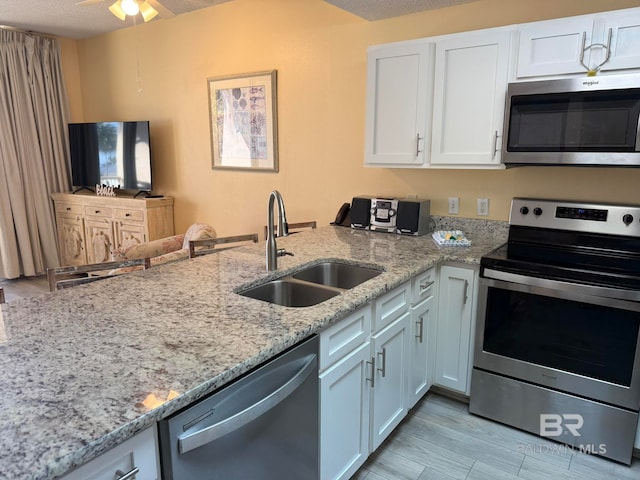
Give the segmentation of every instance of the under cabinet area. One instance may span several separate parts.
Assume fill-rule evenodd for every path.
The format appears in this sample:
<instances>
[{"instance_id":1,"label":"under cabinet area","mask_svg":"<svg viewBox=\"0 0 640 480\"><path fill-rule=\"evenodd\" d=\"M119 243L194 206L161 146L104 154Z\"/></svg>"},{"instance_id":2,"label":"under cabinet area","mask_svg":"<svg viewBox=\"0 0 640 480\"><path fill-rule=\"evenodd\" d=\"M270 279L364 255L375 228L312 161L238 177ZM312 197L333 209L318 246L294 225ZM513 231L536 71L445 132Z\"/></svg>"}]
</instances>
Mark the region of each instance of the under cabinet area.
<instances>
[{"instance_id":1,"label":"under cabinet area","mask_svg":"<svg viewBox=\"0 0 640 480\"><path fill-rule=\"evenodd\" d=\"M157 433L155 427L150 427L93 460L60 478L60 480L160 480Z\"/></svg>"},{"instance_id":2,"label":"under cabinet area","mask_svg":"<svg viewBox=\"0 0 640 480\"><path fill-rule=\"evenodd\" d=\"M62 193L53 193L52 197L54 201L58 236L58 248L62 266L73 266L110 261L112 251L117 248L170 236L174 234L173 208L173 197L155 198L107 197L93 195Z\"/></svg>"}]
</instances>

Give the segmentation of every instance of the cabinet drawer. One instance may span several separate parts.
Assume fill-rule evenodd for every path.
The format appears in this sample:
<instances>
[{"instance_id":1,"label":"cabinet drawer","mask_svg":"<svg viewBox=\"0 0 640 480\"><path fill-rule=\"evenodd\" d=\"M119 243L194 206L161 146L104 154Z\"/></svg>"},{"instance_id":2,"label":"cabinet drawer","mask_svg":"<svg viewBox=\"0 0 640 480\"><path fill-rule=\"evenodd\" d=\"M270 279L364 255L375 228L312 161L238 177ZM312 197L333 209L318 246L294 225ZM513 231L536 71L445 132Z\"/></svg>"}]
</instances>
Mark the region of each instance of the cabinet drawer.
<instances>
[{"instance_id":1,"label":"cabinet drawer","mask_svg":"<svg viewBox=\"0 0 640 480\"><path fill-rule=\"evenodd\" d=\"M84 211L85 215L90 216L106 217L111 218L112 216L112 210L110 207L96 206L85 206Z\"/></svg>"},{"instance_id":2,"label":"cabinet drawer","mask_svg":"<svg viewBox=\"0 0 640 480\"><path fill-rule=\"evenodd\" d=\"M319 370L321 371L333 364L366 341L371 331L371 306L368 305L353 313L320 333L320 349Z\"/></svg>"},{"instance_id":3,"label":"cabinet drawer","mask_svg":"<svg viewBox=\"0 0 640 480\"><path fill-rule=\"evenodd\" d=\"M144 213L142 210L130 209L122 209L118 208L114 210L114 218L123 220L142 221L144 220Z\"/></svg>"},{"instance_id":4,"label":"cabinet drawer","mask_svg":"<svg viewBox=\"0 0 640 480\"><path fill-rule=\"evenodd\" d=\"M56 213L65 214L82 215L84 211L82 205L63 203L56 203L55 209Z\"/></svg>"},{"instance_id":5,"label":"cabinet drawer","mask_svg":"<svg viewBox=\"0 0 640 480\"><path fill-rule=\"evenodd\" d=\"M412 281L412 300L411 298L412 305L417 305L423 301L431 297L435 294L436 286L436 268L431 268L417 276Z\"/></svg>"},{"instance_id":6,"label":"cabinet drawer","mask_svg":"<svg viewBox=\"0 0 640 480\"><path fill-rule=\"evenodd\" d=\"M411 285L411 281L406 283L387 293L375 301L374 308L374 313L372 331L376 332L384 328L389 325L407 311L410 307Z\"/></svg>"}]
</instances>

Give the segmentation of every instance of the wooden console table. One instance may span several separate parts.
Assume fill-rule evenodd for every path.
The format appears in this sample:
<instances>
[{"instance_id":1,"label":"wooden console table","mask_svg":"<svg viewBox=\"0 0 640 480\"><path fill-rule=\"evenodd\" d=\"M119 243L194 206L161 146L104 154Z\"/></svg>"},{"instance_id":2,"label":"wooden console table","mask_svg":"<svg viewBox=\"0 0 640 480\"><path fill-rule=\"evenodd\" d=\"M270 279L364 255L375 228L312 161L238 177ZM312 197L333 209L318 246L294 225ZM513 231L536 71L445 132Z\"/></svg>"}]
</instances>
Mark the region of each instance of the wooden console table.
<instances>
[{"instance_id":1,"label":"wooden console table","mask_svg":"<svg viewBox=\"0 0 640 480\"><path fill-rule=\"evenodd\" d=\"M173 197L151 198L134 198L130 196L107 197L80 193L53 193L52 197L54 202L58 237L58 247L61 265L68 266L111 261L111 251L123 245L145 242L174 235Z\"/></svg>"}]
</instances>

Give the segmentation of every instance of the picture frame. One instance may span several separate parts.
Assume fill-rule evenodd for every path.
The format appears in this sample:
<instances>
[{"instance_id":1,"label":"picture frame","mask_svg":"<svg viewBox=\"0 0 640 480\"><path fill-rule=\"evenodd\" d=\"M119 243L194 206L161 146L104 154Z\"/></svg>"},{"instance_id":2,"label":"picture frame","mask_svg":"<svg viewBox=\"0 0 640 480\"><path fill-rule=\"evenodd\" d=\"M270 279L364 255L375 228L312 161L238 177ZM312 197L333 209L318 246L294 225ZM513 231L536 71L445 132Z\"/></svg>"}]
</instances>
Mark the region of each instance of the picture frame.
<instances>
[{"instance_id":1,"label":"picture frame","mask_svg":"<svg viewBox=\"0 0 640 480\"><path fill-rule=\"evenodd\" d=\"M267 172L278 172L278 142L276 70L265 71L228 76L207 78L208 87L212 165L212 169L245 170Z\"/></svg>"}]
</instances>

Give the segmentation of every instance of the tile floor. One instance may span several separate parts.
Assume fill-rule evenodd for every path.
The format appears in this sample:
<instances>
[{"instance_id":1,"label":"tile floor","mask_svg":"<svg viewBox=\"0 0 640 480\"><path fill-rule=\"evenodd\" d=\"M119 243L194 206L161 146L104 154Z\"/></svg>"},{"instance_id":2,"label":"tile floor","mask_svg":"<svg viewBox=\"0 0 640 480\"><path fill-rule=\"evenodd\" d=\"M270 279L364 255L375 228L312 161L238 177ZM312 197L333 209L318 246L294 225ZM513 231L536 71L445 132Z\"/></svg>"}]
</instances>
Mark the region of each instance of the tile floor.
<instances>
[{"instance_id":1,"label":"tile floor","mask_svg":"<svg viewBox=\"0 0 640 480\"><path fill-rule=\"evenodd\" d=\"M409 414L405 420L356 474L353 480L520 480L640 480L640 459L634 459L630 467L594 456L571 451L569 447L469 414L467 404L440 395L429 393Z\"/></svg>"}]
</instances>

